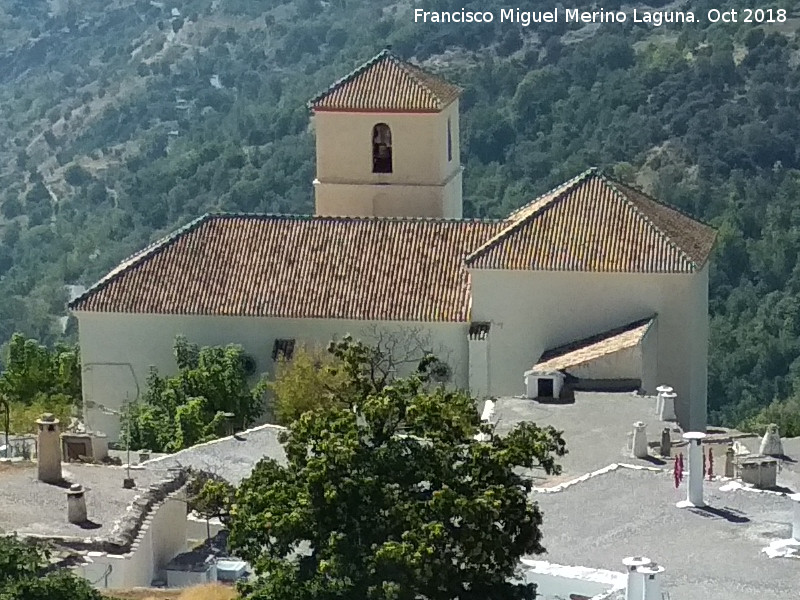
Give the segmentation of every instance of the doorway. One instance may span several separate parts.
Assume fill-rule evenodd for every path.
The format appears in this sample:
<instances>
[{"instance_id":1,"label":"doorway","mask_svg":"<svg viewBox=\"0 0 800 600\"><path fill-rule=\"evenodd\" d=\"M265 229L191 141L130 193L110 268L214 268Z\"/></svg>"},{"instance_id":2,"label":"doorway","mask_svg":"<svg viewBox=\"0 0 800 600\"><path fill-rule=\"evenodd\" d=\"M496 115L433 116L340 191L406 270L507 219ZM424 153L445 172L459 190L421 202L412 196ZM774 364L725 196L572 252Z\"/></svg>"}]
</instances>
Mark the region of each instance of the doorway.
<instances>
[{"instance_id":1,"label":"doorway","mask_svg":"<svg viewBox=\"0 0 800 600\"><path fill-rule=\"evenodd\" d=\"M540 397L552 398L554 394L554 380L550 378L538 378L538 390L537 396Z\"/></svg>"}]
</instances>

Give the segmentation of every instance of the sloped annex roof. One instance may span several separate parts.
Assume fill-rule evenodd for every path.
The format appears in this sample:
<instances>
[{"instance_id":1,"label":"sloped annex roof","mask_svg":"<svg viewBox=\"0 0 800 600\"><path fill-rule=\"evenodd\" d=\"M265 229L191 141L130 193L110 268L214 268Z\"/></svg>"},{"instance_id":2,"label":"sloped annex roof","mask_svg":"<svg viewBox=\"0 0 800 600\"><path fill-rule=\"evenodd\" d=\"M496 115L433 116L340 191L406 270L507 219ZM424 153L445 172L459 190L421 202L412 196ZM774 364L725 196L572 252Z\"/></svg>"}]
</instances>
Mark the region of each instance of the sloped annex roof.
<instances>
[{"instance_id":1,"label":"sloped annex roof","mask_svg":"<svg viewBox=\"0 0 800 600\"><path fill-rule=\"evenodd\" d=\"M418 112L439 112L458 98L462 89L427 71L394 55L387 49L359 67L310 101L308 106L315 111Z\"/></svg>"},{"instance_id":2,"label":"sloped annex roof","mask_svg":"<svg viewBox=\"0 0 800 600\"><path fill-rule=\"evenodd\" d=\"M593 336L562 345L544 352L538 361L532 368L536 371L558 371L577 366L640 344L656 318L652 317L634 322Z\"/></svg>"},{"instance_id":3,"label":"sloped annex roof","mask_svg":"<svg viewBox=\"0 0 800 600\"><path fill-rule=\"evenodd\" d=\"M71 310L100 312L374 320L465 322L470 317L469 273L462 267L465 255L505 226L499 221L396 219L218 214L202 217L128 259L70 304Z\"/></svg>"},{"instance_id":4,"label":"sloped annex roof","mask_svg":"<svg viewBox=\"0 0 800 600\"><path fill-rule=\"evenodd\" d=\"M465 262L469 268L484 269L571 271L657 273L690 273L700 270L710 256L716 234L713 228L655 200L641 192L608 177L596 169L591 169L538 198L509 216L510 225L470 255Z\"/></svg>"}]
</instances>

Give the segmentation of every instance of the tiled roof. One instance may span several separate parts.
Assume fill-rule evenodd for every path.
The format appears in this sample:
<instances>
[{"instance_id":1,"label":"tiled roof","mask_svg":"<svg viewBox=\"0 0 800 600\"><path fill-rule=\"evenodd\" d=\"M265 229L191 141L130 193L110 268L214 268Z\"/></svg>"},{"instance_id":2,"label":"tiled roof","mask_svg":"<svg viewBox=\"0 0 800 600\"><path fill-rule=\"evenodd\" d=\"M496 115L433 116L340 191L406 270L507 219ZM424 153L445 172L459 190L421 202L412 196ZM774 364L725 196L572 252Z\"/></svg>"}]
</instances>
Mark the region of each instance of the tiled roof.
<instances>
[{"instance_id":1,"label":"tiled roof","mask_svg":"<svg viewBox=\"0 0 800 600\"><path fill-rule=\"evenodd\" d=\"M614 180L594 169L590 170L524 206L508 217L512 224L471 254L466 261L469 268L524 270L619 272L656 273L660 272L687 273L698 271L707 260L713 247L716 233L714 229L654 200L641 192Z\"/></svg>"},{"instance_id":2,"label":"tiled roof","mask_svg":"<svg viewBox=\"0 0 800 600\"><path fill-rule=\"evenodd\" d=\"M127 260L69 305L75 311L309 318L467 322L470 308L469 275L462 265L465 255L504 227L503 222L406 219L336 218L292 216L206 215Z\"/></svg>"},{"instance_id":3,"label":"tiled roof","mask_svg":"<svg viewBox=\"0 0 800 600\"><path fill-rule=\"evenodd\" d=\"M655 317L641 320L597 335L554 348L543 353L533 370L538 371L553 371L567 369L640 344L653 322Z\"/></svg>"},{"instance_id":4,"label":"tiled roof","mask_svg":"<svg viewBox=\"0 0 800 600\"><path fill-rule=\"evenodd\" d=\"M327 90L310 101L309 105L313 110L348 111L438 112L457 99L461 92L460 88L421 68L397 57L388 50L384 50L375 57L335 83Z\"/></svg>"}]
</instances>

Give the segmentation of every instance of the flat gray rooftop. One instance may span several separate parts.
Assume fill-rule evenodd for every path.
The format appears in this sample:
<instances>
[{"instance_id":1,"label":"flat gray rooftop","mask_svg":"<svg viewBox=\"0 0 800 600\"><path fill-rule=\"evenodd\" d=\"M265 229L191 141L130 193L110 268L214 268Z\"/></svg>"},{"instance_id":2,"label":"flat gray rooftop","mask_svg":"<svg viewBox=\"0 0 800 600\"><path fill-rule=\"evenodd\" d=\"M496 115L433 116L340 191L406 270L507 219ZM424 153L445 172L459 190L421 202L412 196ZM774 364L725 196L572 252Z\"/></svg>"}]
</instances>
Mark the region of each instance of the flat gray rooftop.
<instances>
[{"instance_id":1,"label":"flat gray rooftop","mask_svg":"<svg viewBox=\"0 0 800 600\"><path fill-rule=\"evenodd\" d=\"M530 399L505 397L497 399L493 420L498 434L503 435L520 422L532 421L542 426L550 425L563 432L568 454L557 461L563 467L561 476L547 478L542 471L533 473L536 485L550 485L571 479L604 467L612 463L626 462L631 464L662 466L664 462L656 459L644 460L631 458L625 451L629 435L633 430L633 422L640 421L646 423L648 440L653 443L658 442L663 428L668 427L672 430L671 436L674 441L680 440L681 432L675 423L666 423L658 420L655 413L656 401L654 397L640 396L628 393L576 392L574 403L541 403Z\"/></svg>"},{"instance_id":2,"label":"flat gray rooftop","mask_svg":"<svg viewBox=\"0 0 800 600\"><path fill-rule=\"evenodd\" d=\"M286 458L283 446L278 442L278 437L285 428L275 425L263 425L235 435L197 445L170 455L145 461L141 466L146 468L165 469L171 467L182 467L208 471L223 477L236 486L248 476L259 461L264 458L273 458L281 464L286 464Z\"/></svg>"},{"instance_id":3,"label":"flat gray rooftop","mask_svg":"<svg viewBox=\"0 0 800 600\"><path fill-rule=\"evenodd\" d=\"M16 532L20 534L54 537L91 538L106 538L111 532L116 521L125 516L135 497L144 494L150 486L169 476L166 470L131 470L131 475L137 486L133 489L123 489L123 480L126 476L126 470L122 467L73 463L64 463L61 468L64 479L70 483L79 483L87 490L85 494L89 524L80 527L67 521L67 485L62 486L43 483L37 479L37 467L35 463L0 463L0 535Z\"/></svg>"},{"instance_id":4,"label":"flat gray rooftop","mask_svg":"<svg viewBox=\"0 0 800 600\"><path fill-rule=\"evenodd\" d=\"M623 571L622 559L628 556L643 555L664 566L663 588L671 600L751 600L757 598L773 599L797 597L799 560L785 558L769 558L762 551L770 542L790 537L793 502L783 495L742 490L719 491L726 481L705 482L705 497L708 509L678 509L674 503L685 498L685 483L677 491L670 471L643 471L621 468L572 485L560 492L533 494L543 512L543 543L548 552L534 558L560 564Z\"/></svg>"}]
</instances>

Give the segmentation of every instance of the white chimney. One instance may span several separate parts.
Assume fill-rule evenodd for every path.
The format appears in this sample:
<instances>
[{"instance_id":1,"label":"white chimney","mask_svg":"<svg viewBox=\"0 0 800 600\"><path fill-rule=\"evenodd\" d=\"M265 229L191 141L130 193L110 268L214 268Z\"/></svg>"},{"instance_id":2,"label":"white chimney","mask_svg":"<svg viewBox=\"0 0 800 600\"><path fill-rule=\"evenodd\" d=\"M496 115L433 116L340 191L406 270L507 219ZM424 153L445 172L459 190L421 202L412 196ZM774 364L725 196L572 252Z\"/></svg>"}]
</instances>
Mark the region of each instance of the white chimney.
<instances>
[{"instance_id":1,"label":"white chimney","mask_svg":"<svg viewBox=\"0 0 800 600\"><path fill-rule=\"evenodd\" d=\"M87 520L87 510L84 492L84 488L78 483L72 485L67 492L68 510L68 519L70 523L77 524L84 524Z\"/></svg>"},{"instance_id":2,"label":"white chimney","mask_svg":"<svg viewBox=\"0 0 800 600\"><path fill-rule=\"evenodd\" d=\"M792 537L796 542L800 543L800 493L790 494L789 497L792 500L794 505L793 510L792 533Z\"/></svg>"},{"instance_id":3,"label":"white chimney","mask_svg":"<svg viewBox=\"0 0 800 600\"><path fill-rule=\"evenodd\" d=\"M687 500L679 502L676 505L681 508L692 507L701 507L705 506L703 498L703 456L702 441L707 435L701 432L685 432L682 437L688 442L689 451L688 462L689 473L687 489Z\"/></svg>"},{"instance_id":4,"label":"white chimney","mask_svg":"<svg viewBox=\"0 0 800 600\"><path fill-rule=\"evenodd\" d=\"M780 457L784 456L784 453L781 439L779 433L778 426L775 424L769 424L760 444L759 454L767 456Z\"/></svg>"},{"instance_id":5,"label":"white chimney","mask_svg":"<svg viewBox=\"0 0 800 600\"><path fill-rule=\"evenodd\" d=\"M52 413L44 413L38 421L37 419L38 431L37 458L38 464L38 479L46 483L56 484L62 481L61 462L61 442L59 428L59 422Z\"/></svg>"},{"instance_id":6,"label":"white chimney","mask_svg":"<svg viewBox=\"0 0 800 600\"><path fill-rule=\"evenodd\" d=\"M623 558L623 564L625 565L627 573L627 578L625 600L642 600L644 592L644 575L638 572L638 568L651 564L650 558L639 556Z\"/></svg>"},{"instance_id":7,"label":"white chimney","mask_svg":"<svg viewBox=\"0 0 800 600\"><path fill-rule=\"evenodd\" d=\"M638 567L637 572L643 577L643 595L639 596L644 600L662 600L661 587L661 575L666 569L658 564L651 564L644 566Z\"/></svg>"},{"instance_id":8,"label":"white chimney","mask_svg":"<svg viewBox=\"0 0 800 600\"><path fill-rule=\"evenodd\" d=\"M635 458L646 458L648 455L648 446L646 430L646 424L640 421L633 424L633 432L632 453Z\"/></svg>"},{"instance_id":9,"label":"white chimney","mask_svg":"<svg viewBox=\"0 0 800 600\"><path fill-rule=\"evenodd\" d=\"M677 419L675 409L675 401L678 395L671 391L670 391L662 394L661 410L659 415L660 421L674 421Z\"/></svg>"},{"instance_id":10,"label":"white chimney","mask_svg":"<svg viewBox=\"0 0 800 600\"><path fill-rule=\"evenodd\" d=\"M673 388L667 385L661 385L656 388L657 394L657 398L656 413L657 417L661 413L663 404L663 393L673 392Z\"/></svg>"}]
</instances>

